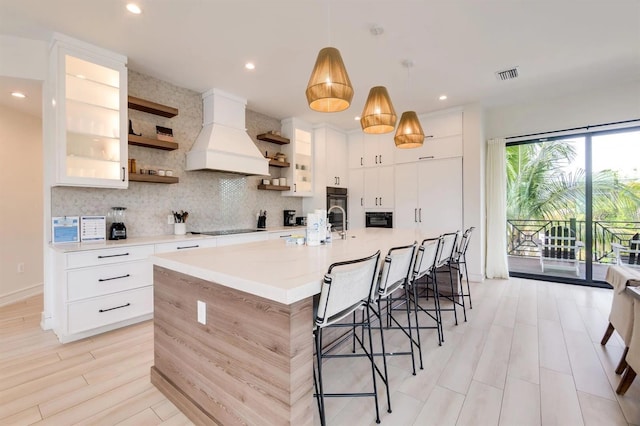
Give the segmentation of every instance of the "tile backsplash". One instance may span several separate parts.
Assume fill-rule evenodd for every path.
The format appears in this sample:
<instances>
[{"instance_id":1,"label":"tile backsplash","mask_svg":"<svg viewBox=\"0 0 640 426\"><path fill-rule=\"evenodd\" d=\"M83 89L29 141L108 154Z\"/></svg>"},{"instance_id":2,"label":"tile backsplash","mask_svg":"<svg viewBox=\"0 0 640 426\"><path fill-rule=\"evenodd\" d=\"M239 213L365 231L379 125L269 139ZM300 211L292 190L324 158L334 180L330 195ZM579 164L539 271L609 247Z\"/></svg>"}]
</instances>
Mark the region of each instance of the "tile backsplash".
<instances>
[{"instance_id":1,"label":"tile backsplash","mask_svg":"<svg viewBox=\"0 0 640 426\"><path fill-rule=\"evenodd\" d=\"M52 187L52 215L106 215L113 206L127 207L125 225L129 236L153 236L173 233L173 226L167 223L167 216L174 210L188 210L187 231L194 231L256 227L258 210L267 210L267 227L282 226L283 209L293 209L302 215L302 200L294 197L283 197L280 192L257 190L260 177L210 171L185 171L186 155L201 129L202 119L202 101L199 93L129 70L128 77L129 95L178 108L180 113L174 118L166 118L129 109L129 115L135 132L155 139L155 125L173 128L174 140L180 145L178 150L166 151L129 145L129 158L135 158L138 168L145 167L171 169L180 180L179 184L160 184L137 182L129 182L129 188L124 190L91 188L65 187ZM256 139L256 135L267 131L280 129L280 120L247 109L246 114L247 132L262 152L276 153L277 146ZM279 170L270 167L273 176L278 177Z\"/></svg>"}]
</instances>

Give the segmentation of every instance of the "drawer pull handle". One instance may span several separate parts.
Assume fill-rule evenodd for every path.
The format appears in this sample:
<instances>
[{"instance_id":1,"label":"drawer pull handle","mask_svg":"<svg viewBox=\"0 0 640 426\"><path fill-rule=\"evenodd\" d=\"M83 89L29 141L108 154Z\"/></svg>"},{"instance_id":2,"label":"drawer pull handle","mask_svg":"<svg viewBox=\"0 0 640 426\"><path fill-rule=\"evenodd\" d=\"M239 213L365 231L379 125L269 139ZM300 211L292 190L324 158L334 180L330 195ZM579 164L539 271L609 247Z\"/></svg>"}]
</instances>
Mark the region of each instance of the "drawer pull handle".
<instances>
[{"instance_id":1,"label":"drawer pull handle","mask_svg":"<svg viewBox=\"0 0 640 426\"><path fill-rule=\"evenodd\" d=\"M287 234L289 235L282 235L278 238L287 238L292 236L292 234Z\"/></svg>"},{"instance_id":2,"label":"drawer pull handle","mask_svg":"<svg viewBox=\"0 0 640 426\"><path fill-rule=\"evenodd\" d=\"M417 158L420 160L427 159L432 159L435 157L433 156L425 156Z\"/></svg>"},{"instance_id":3,"label":"drawer pull handle","mask_svg":"<svg viewBox=\"0 0 640 426\"><path fill-rule=\"evenodd\" d=\"M197 248L200 246L198 245L191 245L193 246L189 246L177 247L178 250L183 249Z\"/></svg>"},{"instance_id":4,"label":"drawer pull handle","mask_svg":"<svg viewBox=\"0 0 640 426\"><path fill-rule=\"evenodd\" d=\"M119 279L126 278L130 277L130 274L126 274L126 275L109 278L103 279L102 278L97 281L101 282L113 280Z\"/></svg>"},{"instance_id":5,"label":"drawer pull handle","mask_svg":"<svg viewBox=\"0 0 640 426\"><path fill-rule=\"evenodd\" d=\"M114 257L127 256L130 254L128 253L122 253L124 254L106 255L99 255L98 258L99 259L109 258Z\"/></svg>"},{"instance_id":6,"label":"drawer pull handle","mask_svg":"<svg viewBox=\"0 0 640 426\"><path fill-rule=\"evenodd\" d=\"M131 303L125 303L127 304L111 308L105 309L100 309L99 312L101 313L114 310L117 309L123 308L127 307L131 305Z\"/></svg>"}]
</instances>

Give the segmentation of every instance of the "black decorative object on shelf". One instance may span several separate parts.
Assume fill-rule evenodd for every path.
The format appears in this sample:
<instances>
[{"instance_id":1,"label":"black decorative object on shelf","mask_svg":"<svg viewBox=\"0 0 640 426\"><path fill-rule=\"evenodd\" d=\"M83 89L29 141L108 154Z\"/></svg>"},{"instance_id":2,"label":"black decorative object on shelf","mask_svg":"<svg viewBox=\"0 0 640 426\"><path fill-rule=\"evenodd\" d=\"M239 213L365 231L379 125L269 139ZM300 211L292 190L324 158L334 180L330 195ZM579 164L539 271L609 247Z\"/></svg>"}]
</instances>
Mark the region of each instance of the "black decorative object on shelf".
<instances>
[{"instance_id":1,"label":"black decorative object on shelf","mask_svg":"<svg viewBox=\"0 0 640 426\"><path fill-rule=\"evenodd\" d=\"M128 134L138 136L142 136L142 133L138 134L134 132L132 124L132 122L129 118L129 127Z\"/></svg>"}]
</instances>

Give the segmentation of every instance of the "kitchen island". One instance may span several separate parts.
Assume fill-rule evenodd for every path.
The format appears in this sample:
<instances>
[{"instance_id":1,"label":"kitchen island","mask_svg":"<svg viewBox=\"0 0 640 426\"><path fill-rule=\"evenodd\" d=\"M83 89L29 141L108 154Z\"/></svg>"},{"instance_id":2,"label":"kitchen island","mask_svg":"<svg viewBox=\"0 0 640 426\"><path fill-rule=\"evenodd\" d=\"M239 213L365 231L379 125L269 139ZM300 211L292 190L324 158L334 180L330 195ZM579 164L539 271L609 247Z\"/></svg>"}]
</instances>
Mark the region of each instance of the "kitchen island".
<instances>
[{"instance_id":1,"label":"kitchen island","mask_svg":"<svg viewBox=\"0 0 640 426\"><path fill-rule=\"evenodd\" d=\"M336 239L330 244L318 246L290 245L280 239L227 247L205 248L191 251L154 255L154 365L151 371L151 381L196 424L313 425L313 384L312 297L320 292L322 278L331 263L369 256L380 249L384 256L390 247L420 242L422 236L413 231L370 228L350 232L346 240Z\"/></svg>"}]
</instances>

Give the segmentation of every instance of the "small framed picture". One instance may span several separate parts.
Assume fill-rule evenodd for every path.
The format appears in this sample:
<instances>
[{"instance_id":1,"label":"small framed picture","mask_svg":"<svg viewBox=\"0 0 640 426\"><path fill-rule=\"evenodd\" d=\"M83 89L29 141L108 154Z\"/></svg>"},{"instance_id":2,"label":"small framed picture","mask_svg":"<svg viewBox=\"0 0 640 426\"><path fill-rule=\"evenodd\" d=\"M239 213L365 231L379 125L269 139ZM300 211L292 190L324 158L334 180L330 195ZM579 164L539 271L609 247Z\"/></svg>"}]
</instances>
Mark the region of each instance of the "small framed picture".
<instances>
[{"instance_id":1,"label":"small framed picture","mask_svg":"<svg viewBox=\"0 0 640 426\"><path fill-rule=\"evenodd\" d=\"M77 216L65 216L61 217L52 217L52 241L54 244L61 243L75 243L79 242L79 238L80 218Z\"/></svg>"},{"instance_id":2,"label":"small framed picture","mask_svg":"<svg viewBox=\"0 0 640 426\"><path fill-rule=\"evenodd\" d=\"M82 242L98 242L106 240L106 216L81 216L81 229L80 238Z\"/></svg>"}]
</instances>

